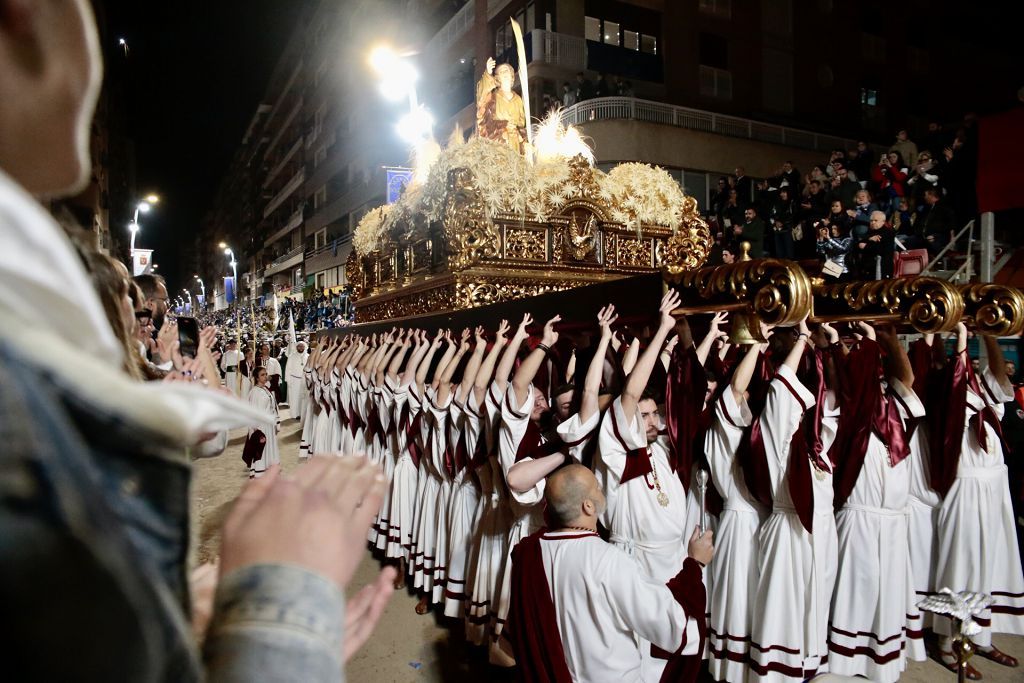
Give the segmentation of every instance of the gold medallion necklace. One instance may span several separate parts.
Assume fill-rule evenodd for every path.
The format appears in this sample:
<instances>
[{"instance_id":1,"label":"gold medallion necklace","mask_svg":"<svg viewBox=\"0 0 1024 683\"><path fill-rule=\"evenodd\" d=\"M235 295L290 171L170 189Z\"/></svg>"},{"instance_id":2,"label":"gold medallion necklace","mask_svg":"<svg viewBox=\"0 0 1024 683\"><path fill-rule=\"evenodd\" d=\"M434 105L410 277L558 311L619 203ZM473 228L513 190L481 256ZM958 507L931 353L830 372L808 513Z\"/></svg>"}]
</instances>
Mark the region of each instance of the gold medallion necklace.
<instances>
[{"instance_id":1,"label":"gold medallion necklace","mask_svg":"<svg viewBox=\"0 0 1024 683\"><path fill-rule=\"evenodd\" d=\"M669 504L669 499L666 493L662 489L655 465L653 454L650 458L651 470L652 476L657 493L657 502L663 507L667 507Z\"/></svg>"}]
</instances>

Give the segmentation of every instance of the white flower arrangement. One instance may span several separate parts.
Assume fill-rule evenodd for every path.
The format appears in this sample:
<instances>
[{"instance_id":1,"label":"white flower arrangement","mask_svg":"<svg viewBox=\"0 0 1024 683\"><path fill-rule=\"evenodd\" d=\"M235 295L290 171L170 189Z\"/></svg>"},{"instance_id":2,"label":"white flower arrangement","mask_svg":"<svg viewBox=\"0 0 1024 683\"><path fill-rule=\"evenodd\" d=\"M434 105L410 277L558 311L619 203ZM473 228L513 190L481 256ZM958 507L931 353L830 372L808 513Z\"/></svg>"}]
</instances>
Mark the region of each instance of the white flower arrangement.
<instances>
[{"instance_id":1,"label":"white flower arrangement","mask_svg":"<svg viewBox=\"0 0 1024 683\"><path fill-rule=\"evenodd\" d=\"M613 168L606 174L598 178L601 194L612 207L613 220L629 225L633 224L638 227L643 224L666 226L675 230L680 225L685 195L677 181L668 173L661 168L639 163L624 163Z\"/></svg>"},{"instance_id":2,"label":"white flower arrangement","mask_svg":"<svg viewBox=\"0 0 1024 683\"><path fill-rule=\"evenodd\" d=\"M353 234L353 247L360 256L365 255L377 249L386 228L386 219L393 205L384 205L371 210L360 220Z\"/></svg>"}]
</instances>

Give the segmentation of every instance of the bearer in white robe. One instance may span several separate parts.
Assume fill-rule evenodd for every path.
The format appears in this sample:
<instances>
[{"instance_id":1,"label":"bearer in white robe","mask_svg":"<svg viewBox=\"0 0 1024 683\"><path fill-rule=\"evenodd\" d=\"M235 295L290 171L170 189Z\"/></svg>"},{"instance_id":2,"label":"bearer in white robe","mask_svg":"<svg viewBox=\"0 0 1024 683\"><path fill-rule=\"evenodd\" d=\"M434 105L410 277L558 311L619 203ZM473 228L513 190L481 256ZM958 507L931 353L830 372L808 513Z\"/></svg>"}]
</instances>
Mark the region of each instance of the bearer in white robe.
<instances>
[{"instance_id":1,"label":"bearer in white robe","mask_svg":"<svg viewBox=\"0 0 1024 683\"><path fill-rule=\"evenodd\" d=\"M595 527L606 501L592 472L581 465L569 465L550 476L545 496L554 529L528 537L514 553L513 607L507 632L521 668L548 675L526 676L532 680L570 680L589 683L618 683L660 680L644 673L638 637L679 656L672 680L687 683L695 680L699 671L702 623L704 619L704 593L699 566L712 558L711 531L701 537L696 527L689 538L688 557L667 582L647 575L632 558L599 537Z\"/></svg>"},{"instance_id":2,"label":"bearer in white robe","mask_svg":"<svg viewBox=\"0 0 1024 683\"><path fill-rule=\"evenodd\" d=\"M856 415L857 427L869 431L862 452L851 450L858 443L844 427L836 460L837 501L842 504L836 515L838 560L829 631L829 672L850 676L858 675L879 683L894 683L906 668L908 642L905 630L906 616L917 602L914 597L906 513L909 500L911 458L919 455L912 452L905 431L907 420L924 416L924 407L912 389L913 375L907 355L893 333L879 328L877 345L873 328L861 322L866 337L844 362L859 358L855 369L847 373L850 385L863 379L865 390L877 392L870 410L876 414L879 409L886 416ZM883 393L876 376L880 367L879 346L887 352L888 385Z\"/></svg>"},{"instance_id":3,"label":"bearer in white robe","mask_svg":"<svg viewBox=\"0 0 1024 683\"><path fill-rule=\"evenodd\" d=\"M595 472L608 503L602 521L611 534L610 541L636 560L644 573L659 581L667 581L678 572L686 556L686 541L695 523L688 519L687 493L674 470L667 447L667 437L660 434L663 425L655 395L647 393L647 384L669 332L676 326L672 312L679 303L679 294L672 289L661 299L659 327L628 378L621 396L614 400L602 423ZM658 679L666 662L666 653L655 650L647 643L642 645L645 678Z\"/></svg>"},{"instance_id":4,"label":"bearer in white robe","mask_svg":"<svg viewBox=\"0 0 1024 683\"><path fill-rule=\"evenodd\" d=\"M760 421L770 480L773 510L759 532L760 555L758 584L752 620L749 680L800 682L827 669L827 630L837 562L837 543L833 506L832 473L827 457L821 463L813 462L807 453L791 453L791 444L806 411L816 403L816 397L797 379L797 371L810 333L803 321L791 347L783 337L773 339L772 349L785 357L770 385L767 401ZM809 476L813 509L812 534L804 527L791 492L789 477L798 468L807 468L799 475ZM773 338L782 333L793 339L791 330L777 330Z\"/></svg>"},{"instance_id":5,"label":"bearer in white robe","mask_svg":"<svg viewBox=\"0 0 1024 683\"><path fill-rule=\"evenodd\" d=\"M706 453L713 484L724 500L719 522L715 556L708 568L710 583L714 588L709 595L708 647L709 651L709 672L715 680L742 683L747 680L751 623L757 585L758 531L766 512L748 491L743 471L736 457L744 431L751 423L753 418L746 401L746 392L760 356L768 345L756 344L750 347L734 371L731 384L719 397L714 406L714 422L705 439Z\"/></svg>"},{"instance_id":6,"label":"bearer in white robe","mask_svg":"<svg viewBox=\"0 0 1024 683\"><path fill-rule=\"evenodd\" d=\"M1004 357L996 338L980 334L986 349L989 363L973 381L966 354L967 330L962 322L958 327L958 352L955 360L967 374L967 388L965 421L955 480L944 497L938 520L938 558L936 586L987 593L994 598L994 604L974 620L983 628L972 639L979 655L1007 666L1018 666L1017 659L993 647L991 633L1024 635L1024 577L1016 537L1015 523L999 426L1005 403L1014 400L1012 388L1006 375ZM944 663L950 663L950 623L948 619L935 617L934 631L941 636L939 645Z\"/></svg>"},{"instance_id":7,"label":"bearer in white robe","mask_svg":"<svg viewBox=\"0 0 1024 683\"><path fill-rule=\"evenodd\" d=\"M266 441L260 458L253 461L249 466L249 472L250 478L258 478L263 476L268 468L280 463L280 458L276 434L280 426L280 420L276 398L268 386L269 382L265 368L258 368L255 372L255 384L250 390L247 401L250 405L266 413L274 416L275 428L264 434ZM250 428L248 436L252 436L255 430Z\"/></svg>"}]
</instances>

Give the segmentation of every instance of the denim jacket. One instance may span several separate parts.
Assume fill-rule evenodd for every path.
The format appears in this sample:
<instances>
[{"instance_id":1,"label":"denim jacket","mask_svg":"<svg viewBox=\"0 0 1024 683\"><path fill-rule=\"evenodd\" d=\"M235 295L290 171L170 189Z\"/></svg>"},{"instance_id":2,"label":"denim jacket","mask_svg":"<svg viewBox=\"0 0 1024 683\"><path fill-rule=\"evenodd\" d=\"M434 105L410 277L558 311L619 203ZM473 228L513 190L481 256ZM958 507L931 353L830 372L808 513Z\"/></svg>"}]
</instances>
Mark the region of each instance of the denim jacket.
<instances>
[{"instance_id":1,"label":"denim jacket","mask_svg":"<svg viewBox=\"0 0 1024 683\"><path fill-rule=\"evenodd\" d=\"M260 565L243 568L221 579L203 657L190 630L186 566L190 469L182 448L130 419L88 400L56 371L34 362L0 334L0 603L3 607L0 648L5 674L13 680L78 681L342 681L341 645L344 599L332 581L294 566Z\"/></svg>"}]
</instances>

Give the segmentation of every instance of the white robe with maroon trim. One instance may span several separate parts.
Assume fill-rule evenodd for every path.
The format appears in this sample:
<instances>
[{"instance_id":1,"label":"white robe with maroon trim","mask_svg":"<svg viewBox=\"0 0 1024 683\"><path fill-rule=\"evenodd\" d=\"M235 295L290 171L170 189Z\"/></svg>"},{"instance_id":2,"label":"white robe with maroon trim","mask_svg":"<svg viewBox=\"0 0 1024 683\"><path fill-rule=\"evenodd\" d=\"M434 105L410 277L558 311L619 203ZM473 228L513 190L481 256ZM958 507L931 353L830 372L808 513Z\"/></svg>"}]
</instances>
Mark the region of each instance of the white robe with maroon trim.
<instances>
[{"instance_id":1,"label":"white robe with maroon trim","mask_svg":"<svg viewBox=\"0 0 1024 683\"><path fill-rule=\"evenodd\" d=\"M395 383L389 377L385 377L384 385L375 389L374 396L377 406L382 427L382 434L379 449L379 461L385 473L387 483L380 510L377 517L376 527L377 533L375 544L376 548L386 552L390 536L390 519L393 476L396 463L393 447L394 443L390 433L393 424L394 389Z\"/></svg>"},{"instance_id":2,"label":"white robe with maroon trim","mask_svg":"<svg viewBox=\"0 0 1024 683\"><path fill-rule=\"evenodd\" d=\"M420 434L422 449L419 472L419 481L417 495L417 511L415 521L415 561L413 586L432 598L436 563L436 532L437 512L436 507L441 485L441 478L434 466L438 437L436 433L432 435L436 428L430 401L434 390L428 386L424 389L426 396L420 396L418 390L414 387L410 397L415 396L422 415L420 422Z\"/></svg>"},{"instance_id":3,"label":"white robe with maroon trim","mask_svg":"<svg viewBox=\"0 0 1024 683\"><path fill-rule=\"evenodd\" d=\"M487 439L488 460L474 471L481 488L477 527L478 533L471 563L472 576L466 613L466 628L467 640L480 645L496 625L499 586L506 557L511 520L508 491L496 453L498 446L503 393L498 391L497 384L492 382L485 395L482 417L484 427L481 437ZM476 407L476 397L471 395L469 400Z\"/></svg>"},{"instance_id":4,"label":"white robe with maroon trim","mask_svg":"<svg viewBox=\"0 0 1024 683\"><path fill-rule=\"evenodd\" d=\"M542 479L526 492L509 491L512 519L501 574L501 580L498 587L495 626L495 636L500 634L508 615L511 574L511 552L521 539L539 530L543 525L543 502L546 480ZM509 385L501 405L501 422L499 430L498 456L503 478L507 482L508 471L516 464L517 451L528 427L535 400L534 392L538 391L531 384L524 402L516 406L515 390ZM531 457L523 457L520 462L533 461Z\"/></svg>"},{"instance_id":5,"label":"white robe with maroon trim","mask_svg":"<svg viewBox=\"0 0 1024 683\"><path fill-rule=\"evenodd\" d=\"M250 465L249 470L256 477L261 477L269 467L280 463L280 458L276 434L277 428L280 423L280 418L276 398L273 392L268 388L254 385L250 390L246 401L253 407L274 417L275 427L272 429L262 428L267 440L260 459L256 460ZM251 427L248 431L247 437L252 435L255 430Z\"/></svg>"},{"instance_id":6,"label":"white robe with maroon trim","mask_svg":"<svg viewBox=\"0 0 1024 683\"><path fill-rule=\"evenodd\" d=\"M752 421L752 415L745 401L737 403L731 388L727 388L715 403L715 420L705 439L705 448L713 482L725 502L715 537L715 554L707 569L714 590L709 590L708 610L710 614L707 626L709 671L714 680L742 683L747 679L751 622L757 585L758 530L766 513L750 494L745 483L744 474L735 457L745 429Z\"/></svg>"},{"instance_id":7,"label":"white robe with maroon trim","mask_svg":"<svg viewBox=\"0 0 1024 683\"><path fill-rule=\"evenodd\" d=\"M315 378L315 399L321 407L320 413L316 415L313 424L313 431L309 446L309 455L321 455L331 452L334 446L332 437L333 431L333 424L337 419L336 409L337 411L336 401L333 395L333 378L329 376L326 380L322 378L317 374Z\"/></svg>"},{"instance_id":8,"label":"white robe with maroon trim","mask_svg":"<svg viewBox=\"0 0 1024 683\"><path fill-rule=\"evenodd\" d=\"M991 633L1024 634L1024 579L1016 537L1015 524L1002 445L995 431L985 422L987 449L983 448L970 424L965 428L956 480L945 497L939 513L937 534L938 542L936 585L958 591L967 590L987 593L994 598L993 606L974 619L982 628L981 634L971 637L975 644L984 647L991 645ZM982 396L968 388L965 422L987 404L1001 421L1005 403L1014 400L1012 392L1008 392L997 382L989 369L985 368L978 376ZM934 617L934 629L937 634L950 636L950 622L947 618Z\"/></svg>"},{"instance_id":9,"label":"white robe with maroon trim","mask_svg":"<svg viewBox=\"0 0 1024 683\"><path fill-rule=\"evenodd\" d=\"M473 545L477 541L476 520L480 493L470 470L470 462L481 435L483 422L473 399L473 392L470 388L470 401L465 401L460 397L452 402L449 414L449 441L454 452L461 434L465 434L466 466L460 471L455 473L447 515L448 531L448 546L446 580L444 592L444 612L446 616L460 618L464 615L469 593L467 591L470 559Z\"/></svg>"},{"instance_id":10,"label":"white robe with maroon trim","mask_svg":"<svg viewBox=\"0 0 1024 683\"><path fill-rule=\"evenodd\" d=\"M448 472L445 452L448 447L449 427L449 413L453 403L453 393L449 391L447 401L442 405L437 402L436 392L430 391L428 395L428 406L433 423L434 435L429 455L432 462L431 470L440 479L434 506L434 569L430 592L431 604L443 603L447 576L447 564L449 544L448 525L448 508L454 484Z\"/></svg>"},{"instance_id":11,"label":"white robe with maroon trim","mask_svg":"<svg viewBox=\"0 0 1024 683\"><path fill-rule=\"evenodd\" d=\"M907 508L909 549L915 602L921 601L936 591L935 578L937 557L936 532L939 508L943 500L931 486L930 464L929 425L923 421L918 424L911 439L910 488ZM926 657L923 639L925 628L930 628L932 623L931 613L921 611L914 606L907 619L907 634L911 637L908 655L917 662Z\"/></svg>"},{"instance_id":12,"label":"white robe with maroon trim","mask_svg":"<svg viewBox=\"0 0 1024 683\"><path fill-rule=\"evenodd\" d=\"M634 557L644 573L658 581L666 582L678 572L686 556L687 542L699 520L690 518L691 505L686 491L669 462L666 437L660 436L655 442L648 444L644 425L637 409L632 420L625 419L620 397L615 399L602 420L598 453L595 459L595 473L608 503L601 521L610 532L610 542L628 555ZM647 448L653 469L652 473L622 482L628 456L629 451ZM644 661L644 678L658 680L667 660L652 655L650 643L640 643ZM658 501L655 473L662 492L668 497L668 505L663 507Z\"/></svg>"},{"instance_id":13,"label":"white robe with maroon trim","mask_svg":"<svg viewBox=\"0 0 1024 683\"><path fill-rule=\"evenodd\" d=\"M787 473L790 457L790 443L806 410L815 404L815 398L788 367L782 366L771 383L765 408L760 420L771 480L773 510L759 532L759 575L751 632L751 679L774 681L802 681L828 669L827 630L837 562L837 540L833 507L832 473L818 470L804 454L800 466L810 468L814 502L813 535L805 530L793 505ZM838 413L833 409L821 434L826 447L831 445Z\"/></svg>"},{"instance_id":14,"label":"white robe with maroon trim","mask_svg":"<svg viewBox=\"0 0 1024 683\"><path fill-rule=\"evenodd\" d=\"M599 428L601 415L599 411L595 411L586 422L581 422L579 413L574 414L564 421L558 424L556 428L557 433L566 445L570 456L577 463L582 463L585 451L592 441L598 438Z\"/></svg>"},{"instance_id":15,"label":"white robe with maroon trim","mask_svg":"<svg viewBox=\"0 0 1024 683\"><path fill-rule=\"evenodd\" d=\"M390 408L391 418L397 424L397 428L390 437L391 449L395 456L396 460L391 481L388 541L385 553L388 558L403 558L409 563L415 514L418 472L410 451L405 426L401 421L404 410L409 398L409 385L394 386ZM415 412L410 410L409 420L415 418Z\"/></svg>"},{"instance_id":16,"label":"white robe with maroon trim","mask_svg":"<svg viewBox=\"0 0 1024 683\"><path fill-rule=\"evenodd\" d=\"M407 400L410 406L410 421L415 420L420 415L420 422L418 432L412 436L417 440L421 455L417 468L417 483L413 503L413 522L411 530L411 543L407 571L412 578L414 588L422 588L424 575L424 553L420 540L421 527L425 514L432 515L432 508L428 513L423 509L428 498L425 494L429 487L437 486L436 479L430 476L427 462L429 458L425 452L424 438L426 431L423 424L428 418L423 413L425 409L423 400L418 386L414 382L408 386ZM430 488L430 506L436 498L436 488ZM431 558L430 567L432 573L433 561Z\"/></svg>"},{"instance_id":17,"label":"white robe with maroon trim","mask_svg":"<svg viewBox=\"0 0 1024 683\"><path fill-rule=\"evenodd\" d=\"M850 676L861 676L878 683L895 682L906 668L908 641L905 629L908 617L916 604L911 569L907 521L912 459L921 456L913 451L895 466L890 466L889 449L872 430L869 437L862 467L850 495L836 515L838 560L829 631L829 672ZM886 393L895 401L904 427L909 419L923 417L925 410L917 395L898 380L893 380Z\"/></svg>"},{"instance_id":18,"label":"white robe with maroon trim","mask_svg":"<svg viewBox=\"0 0 1024 683\"><path fill-rule=\"evenodd\" d=\"M698 623L686 614L664 581L648 576L636 561L611 544L605 543L597 534L574 531L558 531L543 534L540 541L545 573L554 606L565 660L573 680L582 683L624 683L636 681L658 681L644 673L639 638L643 644L653 642L666 651L674 652L684 645L682 655L695 655L700 644Z\"/></svg>"}]
</instances>

